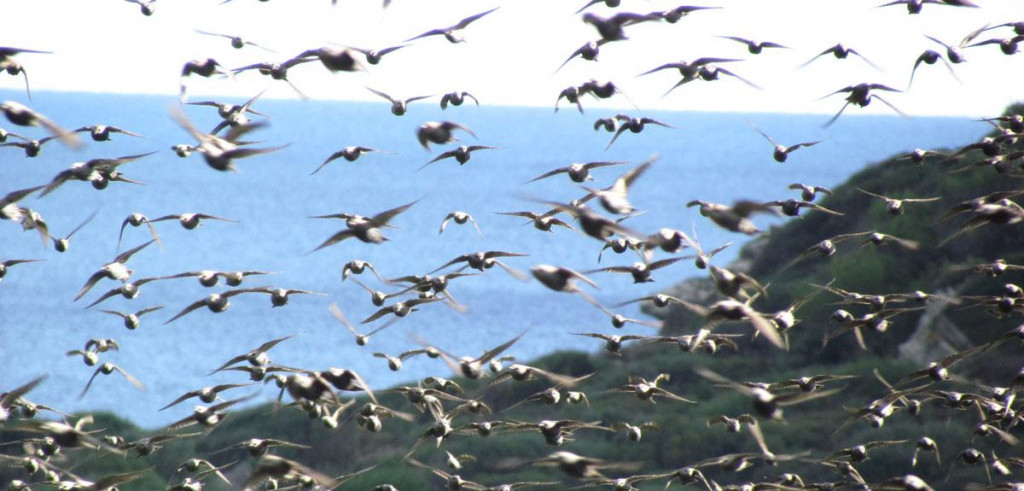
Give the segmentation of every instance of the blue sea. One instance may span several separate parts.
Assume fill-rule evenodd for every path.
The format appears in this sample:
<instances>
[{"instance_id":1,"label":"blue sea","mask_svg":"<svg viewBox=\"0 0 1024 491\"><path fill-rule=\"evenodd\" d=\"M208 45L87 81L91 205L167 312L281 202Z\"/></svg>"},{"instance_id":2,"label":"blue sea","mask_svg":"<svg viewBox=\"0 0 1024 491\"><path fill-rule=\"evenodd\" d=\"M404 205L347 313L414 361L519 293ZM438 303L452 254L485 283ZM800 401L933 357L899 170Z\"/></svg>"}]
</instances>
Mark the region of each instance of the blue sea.
<instances>
[{"instance_id":1,"label":"blue sea","mask_svg":"<svg viewBox=\"0 0 1024 491\"><path fill-rule=\"evenodd\" d=\"M62 255L13 222L0 222L0 258L43 260L12 267L0 285L0 389L7 389L44 374L50 375L28 398L65 411L112 410L147 428L165 425L190 413L194 400L165 411L157 410L187 391L210 385L246 381L237 371L207 375L229 359L274 338L295 335L269 352L274 363L307 369L350 368L361 374L374 389L412 382L429 374L450 374L443 361L412 357L399 372L391 372L375 350L394 355L417 346L416 337L457 355L476 355L522 333L527 333L507 352L523 362L557 350L599 350L600 343L572 332L613 332L607 316L575 296L552 292L532 279L522 282L498 268L451 282L450 293L469 309L461 313L438 304L427 305L374 336L364 348L328 312L333 302L364 332L388 319L357 325L377 310L360 286L341 279L341 266L353 259L369 260L385 278L427 273L463 253L491 250L528 254L504 262L523 272L542 262L584 270L634 263L636 255L607 253L598 264L599 241L565 229L546 234L498 212L547 210L535 200L568 201L585 192L563 175L523 185L543 172L575 162L619 160L639 163L657 154L659 160L631 187L631 202L645 213L624 223L647 234L665 226L689 232L694 226L706 249L733 242L714 262L727 265L748 238L719 229L684 204L695 198L728 204L738 199L775 200L798 195L785 187L794 181L833 187L867 165L916 148L952 148L973 142L990 128L968 118L910 118L846 114L828 129L821 128L829 115L645 112L673 128L650 126L641 133L625 133L606 151L611 134L592 130L593 121L618 111L509 107L462 105L442 112L435 102L413 103L404 117L393 116L385 103L261 100L252 107L271 116L266 127L245 136L265 147L289 145L280 151L237 161L238 172L218 172L206 166L199 154L182 160L169 147L194 141L168 114L178 103L174 97L38 92L30 105L66 128L105 123L145 135L141 138L115 134L111 142L91 142L76 151L51 141L36 158L26 158L19 148L0 147L1 193L45 183L75 162L155 151L153 155L121 167L125 175L145 185L114 183L101 192L82 182L68 182L46 197L31 196L20 203L41 213L55 236L62 237L94 212L99 214L72 238L70 250ZM225 287L204 288L193 278L150 283L134 301L118 296L88 310L84 307L118 283L103 279L80 302L71 301L89 276L118 254L117 240L122 221L133 211L151 217L198 211L238 222L209 221L190 231L171 221L155 223L163 244L140 251L128 264L138 278L206 269L271 271L277 274L248 278L244 286L271 286L315 291L324 295L296 295L285 307L271 308L267 295L238 295L227 312L215 314L203 308L165 325L165 321L191 303ZM310 253L345 224L307 217L342 212L369 215L420 199L419 203L393 220L388 241L379 245L350 240ZM653 283L634 285L630 276L598 272L589 276L601 285L592 294L606 306L653 293L703 273L686 260L655 272ZM414 132L422 122L452 120L470 127L479 139L460 133L462 143L500 147L475 153L464 166L450 159L419 168L453 144L421 149ZM141 380L147 390L141 392L116 375L99 376L83 399L77 397L95 369L64 352L82 348L90 338L115 338L121 351L100 354ZM753 123L783 144L822 139L818 145L796 151L784 165L772 160L772 146L749 125ZM309 175L331 153L354 144L386 151L363 155L356 163L338 159L315 175ZM98 309L134 311L157 304L166 308L143 317L141 329L128 332L120 319ZM471 213L484 233L450 223L442 235L437 232L443 218L454 209ZM186 106L185 113L199 128L210 129L220 120L213 108ZM632 165L595 169L593 187L605 187ZM146 228L126 227L121 251L149 240ZM0 119L0 127L39 139L42 129L14 127ZM365 273L358 278L377 290L395 291ZM0 100L23 100L21 93L0 90ZM653 334L651 327L630 325L620 331ZM630 317L643 317L636 305L616 310ZM268 388L254 402L269 401L277 392ZM757 218L763 230L782 220Z\"/></svg>"}]
</instances>

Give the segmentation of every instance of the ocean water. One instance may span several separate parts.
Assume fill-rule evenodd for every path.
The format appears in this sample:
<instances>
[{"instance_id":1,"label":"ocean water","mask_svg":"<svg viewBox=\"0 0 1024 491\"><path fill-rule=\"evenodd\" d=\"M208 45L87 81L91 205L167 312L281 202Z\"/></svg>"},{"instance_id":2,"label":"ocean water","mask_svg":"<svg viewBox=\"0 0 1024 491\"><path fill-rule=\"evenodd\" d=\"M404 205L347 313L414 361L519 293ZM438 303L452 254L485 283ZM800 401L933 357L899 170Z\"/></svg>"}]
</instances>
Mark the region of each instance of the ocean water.
<instances>
[{"instance_id":1,"label":"ocean water","mask_svg":"<svg viewBox=\"0 0 1024 491\"><path fill-rule=\"evenodd\" d=\"M145 185L114 183L101 192L82 182L68 182L47 197L30 196L20 204L39 211L55 236L63 236L95 211L99 214L72 238L70 250L62 255L13 222L0 222L0 258L43 260L12 267L0 285L0 389L16 386L44 373L50 376L29 398L66 411L112 410L148 428L167 424L191 412L192 401L159 413L158 409L188 390L246 379L236 372L207 374L229 359L274 338L295 335L269 352L274 363L312 369L351 368L376 389L450 371L440 360L409 358L400 372L390 372L374 350L394 355L416 346L417 337L459 356L476 355L521 333L527 334L507 352L523 362L556 350L599 350L600 343L571 333L613 330L606 315L574 296L552 292L533 280L521 282L498 268L451 282L450 292L469 309L462 314L439 304L427 305L374 336L368 346L361 348L327 310L335 302L364 333L387 319L359 327L358 322L376 311L367 293L352 281L341 282L341 267L353 258L371 261L385 278L426 273L467 252L497 250L529 254L504 261L521 272L543 262L583 270L633 263L637 257L607 252L598 264L599 241L565 229L545 234L497 212L547 209L535 200L569 201L585 192L563 175L528 184L522 183L548 170L575 162L621 159L636 164L657 154L658 160L631 188L631 202L645 212L625 224L648 234L662 227L696 231L707 249L733 242L714 262L726 265L748 238L719 229L684 204L693 199L730 203L736 199L775 200L797 195L785 187L796 181L832 187L868 164L916 148L947 148L971 143L988 131L987 125L964 118L911 118L846 114L827 130L820 127L829 116L675 112L646 112L674 128L651 126L639 134L625 133L606 151L611 134L591 130L593 121L616 111L528 108L463 105L443 112L432 102L413 103L405 116L395 118L385 104L266 100L253 107L271 116L267 127L248 135L262 146L289 145L280 151L237 161L238 172L218 172L206 166L199 155L180 160L169 147L195 141L168 116L177 101L169 97L40 92L31 106L68 128L104 123L143 134L143 139L115 134L111 143L90 141L78 152L51 141L37 158L26 158L20 149L0 147L1 193L45 183L76 161L157 152L120 169ZM238 221L210 221L189 232L172 221L155 223L164 245L143 250L128 263L137 278L205 269L273 271L277 274L247 278L245 286L271 286L315 291L323 295L295 295L287 306L272 309L266 295L239 295L228 311L215 315L204 307L168 325L163 323L189 304L225 287L204 288L193 278L150 283L134 301L118 296L88 310L85 306L118 284L103 279L80 302L71 301L89 276L116 255L121 222L133 211L152 217L197 211ZM345 212L369 215L416 200L418 204L393 220L388 242L378 245L350 240L310 253L317 245L345 226L339 221L312 219L308 216ZM687 260L656 272L653 283L634 285L629 275L592 273L601 288L592 292L605 306L646 295L702 273ZM413 135L420 123L448 119L469 126L478 136L459 135L463 143L501 147L475 153L464 166L451 159L419 168L453 144L422 149ZM98 377L84 399L77 396L95 370L64 352L82 348L89 338L116 338L122 350L100 355L142 380L147 390L138 391L116 375ZM749 120L784 144L821 139L821 144L795 152L785 164L773 162L770 145L748 125ZM309 174L331 153L353 144L387 151L363 155L356 163L338 159L313 176ZM127 332L119 319L98 309L134 311L157 304L166 308L143 317L141 329ZM450 223L442 235L437 231L445 214L458 209L473 214L484 234ZM185 113L200 128L211 129L219 119L212 108L188 106ZM630 165L594 170L593 187L606 187ZM126 227L121 251L150 239L145 228ZM38 138L43 130L16 128L0 120L0 127ZM377 290L394 291L366 273L358 278ZM650 327L628 326L620 332L654 333ZM616 311L635 318L643 315L632 305ZM0 91L0 100L21 100L18 92ZM255 402L269 400L277 391L268 389ZM765 230L779 219L758 218Z\"/></svg>"}]
</instances>

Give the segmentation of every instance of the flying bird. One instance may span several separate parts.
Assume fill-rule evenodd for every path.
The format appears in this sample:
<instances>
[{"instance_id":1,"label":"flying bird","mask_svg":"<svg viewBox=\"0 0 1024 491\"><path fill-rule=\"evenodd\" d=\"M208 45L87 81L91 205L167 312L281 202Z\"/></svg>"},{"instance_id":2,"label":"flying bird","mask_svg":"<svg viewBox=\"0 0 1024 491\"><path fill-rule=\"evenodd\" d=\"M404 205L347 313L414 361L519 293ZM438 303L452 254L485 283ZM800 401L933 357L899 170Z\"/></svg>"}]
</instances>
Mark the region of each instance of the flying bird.
<instances>
[{"instance_id":1,"label":"flying bird","mask_svg":"<svg viewBox=\"0 0 1024 491\"><path fill-rule=\"evenodd\" d=\"M921 64L932 65L940 60L957 82L960 81L949 62L939 53L933 50L926 50L919 55L913 66L907 88L909 90L913 81L917 70Z\"/></svg>"},{"instance_id":2,"label":"flying bird","mask_svg":"<svg viewBox=\"0 0 1024 491\"><path fill-rule=\"evenodd\" d=\"M629 162L621 161L596 161L598 162L578 163L573 163L568 166L557 168L523 183L533 182L560 174L567 174L572 181L578 183L583 183L594 178L589 174L592 169L610 166L627 164Z\"/></svg>"},{"instance_id":3,"label":"flying bird","mask_svg":"<svg viewBox=\"0 0 1024 491\"><path fill-rule=\"evenodd\" d=\"M311 173L310 175L316 174L331 162L339 158L343 158L347 161L352 162L356 161L359 157L366 153L377 152L381 151L370 147L360 146L348 146L332 154Z\"/></svg>"},{"instance_id":4,"label":"flying bird","mask_svg":"<svg viewBox=\"0 0 1024 491\"><path fill-rule=\"evenodd\" d=\"M367 49L348 46L349 49L363 54L367 62L372 65L376 65L379 64L384 56L407 46L409 45L400 45L379 49Z\"/></svg>"},{"instance_id":5,"label":"flying bird","mask_svg":"<svg viewBox=\"0 0 1024 491\"><path fill-rule=\"evenodd\" d=\"M789 49L785 46L777 43L766 41L759 42L740 37L730 36L717 36L717 37L738 42L745 45L749 53L754 55L761 54L764 48L784 48Z\"/></svg>"},{"instance_id":6,"label":"flying bird","mask_svg":"<svg viewBox=\"0 0 1024 491\"><path fill-rule=\"evenodd\" d=\"M115 279L126 283L134 271L129 269L126 266L127 261L134 255L155 241L151 240L120 254L112 261L103 266L89 277L74 299L76 301L86 294L97 282L104 278Z\"/></svg>"},{"instance_id":7,"label":"flying bird","mask_svg":"<svg viewBox=\"0 0 1024 491\"><path fill-rule=\"evenodd\" d=\"M196 59L186 62L183 66L180 75L180 82L179 101L183 103L187 102L187 88L185 82L186 77L194 74L202 77L207 78L219 73L234 79L234 72L226 69L216 60L212 58L206 58L204 59Z\"/></svg>"},{"instance_id":8,"label":"flying bird","mask_svg":"<svg viewBox=\"0 0 1024 491\"><path fill-rule=\"evenodd\" d=\"M475 138L475 133L467 127L457 123L448 121L442 122L427 122L419 126L416 133L418 141L425 150L429 150L429 143L442 144L449 143L458 139L453 135L454 130L464 130Z\"/></svg>"},{"instance_id":9,"label":"flying bird","mask_svg":"<svg viewBox=\"0 0 1024 491\"><path fill-rule=\"evenodd\" d=\"M442 35L451 43L455 44L465 42L465 39L457 36L456 32L466 28L473 22L495 11L498 7L464 18L456 24L448 27L430 30L408 39L402 42L409 42L414 40L437 35Z\"/></svg>"},{"instance_id":10,"label":"flying bird","mask_svg":"<svg viewBox=\"0 0 1024 491\"><path fill-rule=\"evenodd\" d=\"M476 97L468 92L460 91L453 92L450 92L443 95L440 100L440 106L442 110L446 110L449 105L456 106L461 106L467 98L472 100L476 106L479 106L479 102Z\"/></svg>"},{"instance_id":11,"label":"flying bird","mask_svg":"<svg viewBox=\"0 0 1024 491\"><path fill-rule=\"evenodd\" d=\"M196 29L195 32L202 35L225 38L229 40L232 47L236 49L241 49L247 46L251 46L275 53L277 52L274 50L256 43L246 40L239 36L212 32Z\"/></svg>"},{"instance_id":12,"label":"flying bird","mask_svg":"<svg viewBox=\"0 0 1024 491\"><path fill-rule=\"evenodd\" d=\"M905 210L902 204L907 203L921 203L938 201L942 197L926 198L907 198L897 199L867 191L861 188L857 188L858 191L874 198L876 198L884 202L889 214L896 216L904 215Z\"/></svg>"},{"instance_id":13,"label":"flying bird","mask_svg":"<svg viewBox=\"0 0 1024 491\"><path fill-rule=\"evenodd\" d=\"M397 99L383 92L367 87L368 90L381 97L387 100L391 103L391 113L397 116L403 116L407 111L408 104L415 101L428 98L433 96L417 96L404 99Z\"/></svg>"},{"instance_id":14,"label":"flying bird","mask_svg":"<svg viewBox=\"0 0 1024 491\"><path fill-rule=\"evenodd\" d=\"M320 61L323 66L331 73L365 71L365 69L349 49L340 49L328 46L312 49L304 51L295 57L309 61Z\"/></svg>"},{"instance_id":15,"label":"flying bird","mask_svg":"<svg viewBox=\"0 0 1024 491\"><path fill-rule=\"evenodd\" d=\"M71 148L79 148L81 145L79 140L75 134L62 128L45 116L35 111L28 107L13 101L5 101L0 104L0 110L11 123L20 126L41 126Z\"/></svg>"},{"instance_id":16,"label":"flying bird","mask_svg":"<svg viewBox=\"0 0 1024 491\"><path fill-rule=\"evenodd\" d=\"M364 242L379 244L388 240L379 229L386 226L393 218L409 209L419 201L418 200L401 206L381 212L369 218L361 217L355 220L349 220L347 228L332 235L311 252L333 245L343 240L354 237Z\"/></svg>"},{"instance_id":17,"label":"flying bird","mask_svg":"<svg viewBox=\"0 0 1024 491\"><path fill-rule=\"evenodd\" d=\"M192 230L198 227L203 220L214 220L234 223L238 223L237 220L219 217L202 213L182 213L180 214L172 214L148 220L149 223L162 221L177 220L182 227L187 230Z\"/></svg>"},{"instance_id":18,"label":"flying bird","mask_svg":"<svg viewBox=\"0 0 1024 491\"><path fill-rule=\"evenodd\" d=\"M661 126L666 128L673 129L674 127L668 124L652 118L646 117L632 117L625 114L620 114L614 117L621 123L615 134L605 148L606 150L627 130L633 133L638 133L642 132L646 125L654 125Z\"/></svg>"},{"instance_id":19,"label":"flying bird","mask_svg":"<svg viewBox=\"0 0 1024 491\"><path fill-rule=\"evenodd\" d=\"M863 83L845 87L823 97L822 98L841 93L846 93L846 101L838 113L822 126L827 127L834 123L848 106L851 104L861 107L865 107L869 105L873 99L877 99L903 117L907 117L904 113L889 102L876 94L872 94L871 91L903 92L882 84L874 83Z\"/></svg>"},{"instance_id":20,"label":"flying bird","mask_svg":"<svg viewBox=\"0 0 1024 491\"><path fill-rule=\"evenodd\" d=\"M125 0L126 2L133 3L139 6L141 13L145 16L151 16L155 11L155 5L156 0Z\"/></svg>"},{"instance_id":21,"label":"flying bird","mask_svg":"<svg viewBox=\"0 0 1024 491\"><path fill-rule=\"evenodd\" d=\"M246 288L241 289L229 290L224 292L211 294L198 300L187 306L181 311L164 323L168 324L187 314L205 306L212 312L219 313L228 309L231 305L230 298L243 293L253 293L256 289Z\"/></svg>"},{"instance_id":22,"label":"flying bird","mask_svg":"<svg viewBox=\"0 0 1024 491\"><path fill-rule=\"evenodd\" d=\"M141 322L140 317L144 315L164 308L163 304L158 306L148 307L132 313L124 313L119 311L109 310L101 310L101 312L117 316L123 319L124 326L129 330L134 330L138 328Z\"/></svg>"},{"instance_id":23,"label":"flying bird","mask_svg":"<svg viewBox=\"0 0 1024 491\"><path fill-rule=\"evenodd\" d=\"M179 152L179 155L188 156L189 152L194 151L202 153L207 166L219 171L237 171L233 160L273 152L284 148L288 145L267 148L248 148L239 139L247 133L262 126L262 124L255 124L243 125L231 128L225 138L202 132L195 128L180 110L171 110L171 116L180 126L188 132L199 142L197 146L188 147L187 151Z\"/></svg>"},{"instance_id":24,"label":"flying bird","mask_svg":"<svg viewBox=\"0 0 1024 491\"><path fill-rule=\"evenodd\" d=\"M803 68L820 57L831 54L837 59L845 59L851 54L858 57L877 70L882 71L879 67L856 50L841 43L838 44L826 49L809 60L798 66L798 68Z\"/></svg>"},{"instance_id":25,"label":"flying bird","mask_svg":"<svg viewBox=\"0 0 1024 491\"><path fill-rule=\"evenodd\" d=\"M88 391L96 377L98 374L108 375L116 371L120 374L130 383L138 389L144 391L145 389L144 385L137 379L125 371L120 367L112 363L107 362L99 366L94 372L78 397L78 399L82 399Z\"/></svg>"},{"instance_id":26,"label":"flying bird","mask_svg":"<svg viewBox=\"0 0 1024 491\"><path fill-rule=\"evenodd\" d=\"M150 152L148 153L114 158L92 159L88 161L74 163L67 169L58 173L42 191L40 197L46 196L54 191L64 183L71 180L76 180L90 183L96 189L100 190L106 188L110 181L123 181L138 184L142 184L126 178L117 170L121 165L135 161L156 153Z\"/></svg>"},{"instance_id":27,"label":"flying bird","mask_svg":"<svg viewBox=\"0 0 1024 491\"><path fill-rule=\"evenodd\" d=\"M93 140L98 142L105 141L110 141L111 135L116 133L136 137L142 137L143 135L126 130L117 127L104 125L91 125L89 126L83 126L73 131L76 132L88 132Z\"/></svg>"},{"instance_id":28,"label":"flying bird","mask_svg":"<svg viewBox=\"0 0 1024 491\"><path fill-rule=\"evenodd\" d=\"M9 136L13 136L22 139L22 141L12 141L4 143L0 143L0 147L16 147L21 148L24 152L26 157L37 157L41 151L43 145L58 138L54 136L45 137L40 139L28 139L12 133L8 133Z\"/></svg>"},{"instance_id":29,"label":"flying bird","mask_svg":"<svg viewBox=\"0 0 1024 491\"><path fill-rule=\"evenodd\" d=\"M52 237L54 248L57 252L66 252L70 246L70 238L91 221L99 211L94 211L93 213L77 226L69 233L62 238L58 238Z\"/></svg>"},{"instance_id":30,"label":"flying bird","mask_svg":"<svg viewBox=\"0 0 1024 491\"><path fill-rule=\"evenodd\" d=\"M774 146L773 153L773 157L776 162L782 163L787 161L789 154L801 148L815 145L821 142L821 140L802 142L787 146L779 144L776 140L755 126L750 126Z\"/></svg>"},{"instance_id":31,"label":"flying bird","mask_svg":"<svg viewBox=\"0 0 1024 491\"><path fill-rule=\"evenodd\" d=\"M233 73L237 74L245 71L256 70L262 75L268 76L275 80L280 80L285 82L304 100L309 98L292 82L288 78L288 72L292 67L309 62L316 61L316 59L304 57L305 53L296 57L285 60L281 62L260 62L232 69Z\"/></svg>"},{"instance_id":32,"label":"flying bird","mask_svg":"<svg viewBox=\"0 0 1024 491\"><path fill-rule=\"evenodd\" d=\"M500 149L498 147L479 145L462 145L454 149L444 152L422 166L421 165L420 169L442 160L450 158L454 158L461 166L470 160L471 153L476 151L490 149Z\"/></svg>"},{"instance_id":33,"label":"flying bird","mask_svg":"<svg viewBox=\"0 0 1024 491\"><path fill-rule=\"evenodd\" d=\"M439 235L443 233L449 220L453 220L457 224L466 224L468 221L482 238L482 232L474 218L468 213L460 211L453 211L446 215L439 228Z\"/></svg>"}]
</instances>

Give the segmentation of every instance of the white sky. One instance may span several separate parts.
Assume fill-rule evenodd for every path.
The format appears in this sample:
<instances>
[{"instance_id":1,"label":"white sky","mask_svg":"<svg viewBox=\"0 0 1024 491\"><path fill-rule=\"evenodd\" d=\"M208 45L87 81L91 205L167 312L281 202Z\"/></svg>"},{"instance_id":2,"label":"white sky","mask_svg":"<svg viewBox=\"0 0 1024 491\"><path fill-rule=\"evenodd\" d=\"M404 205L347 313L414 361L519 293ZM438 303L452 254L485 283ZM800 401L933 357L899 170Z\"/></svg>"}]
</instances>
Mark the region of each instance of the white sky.
<instances>
[{"instance_id":1,"label":"white sky","mask_svg":"<svg viewBox=\"0 0 1024 491\"><path fill-rule=\"evenodd\" d=\"M692 14L676 24L648 23L626 28L629 41L605 45L597 63L576 59L555 75L554 70L578 47L598 35L574 13L586 0L396 0L384 11L379 0L340 0L335 8L326 0L235 0L222 6L218 0L161 0L153 17L143 17L137 6L120 0L8 0L3 7L5 21L0 45L54 51L54 55L24 54L17 58L27 69L34 90L50 90L177 94L180 69L187 59L212 57L232 68L263 61L281 61L304 50L333 42L371 48L388 47L428 30L454 24L462 18L500 5L501 9L469 26L463 33L469 42L454 46L439 36L418 40L362 73L329 74L319 63L294 67L288 77L312 99L381 100L363 88L367 85L400 97L467 90L486 104L552 106L561 89L593 79L614 81L640 109L835 113L843 103L842 95L816 100L842 87L868 81L905 89L914 60L924 49L943 49L923 36L930 35L954 44L971 31L985 25L1024 20L1024 8L1019 0L976 0L981 9L926 5L923 13L909 16L903 6L876 8L883 0L695 0L686 4L723 7ZM884 97L910 115L994 116L1021 97L1024 55L1004 56L995 45L967 49L967 62L955 67L960 84L940 64L920 66L911 91ZM693 82L662 98L662 94L678 80L675 69L637 78L638 74L667 62L705 57L743 57L744 61L722 65L765 88L761 92L727 77L717 82ZM270 79L248 71L236 80L190 77L190 99L217 95L245 99L266 87ZM679 6L681 1L625 0L615 11L598 4L587 11L603 16L625 11L645 13ZM795 67L839 41L855 49L884 69L880 72L852 56L844 61L824 56L802 70ZM731 35L782 43L793 50L768 50L754 58L739 44L714 36ZM277 50L277 54L250 47L234 51L226 39L198 35L194 29L234 34ZM294 92L284 83L274 82L265 97L295 98ZM1 74L0 88L22 89L22 79ZM878 103L848 112L889 113L889 109ZM1013 35L1005 28L984 33L980 39ZM630 107L628 100L614 98L605 106ZM585 108L603 105L584 100Z\"/></svg>"}]
</instances>

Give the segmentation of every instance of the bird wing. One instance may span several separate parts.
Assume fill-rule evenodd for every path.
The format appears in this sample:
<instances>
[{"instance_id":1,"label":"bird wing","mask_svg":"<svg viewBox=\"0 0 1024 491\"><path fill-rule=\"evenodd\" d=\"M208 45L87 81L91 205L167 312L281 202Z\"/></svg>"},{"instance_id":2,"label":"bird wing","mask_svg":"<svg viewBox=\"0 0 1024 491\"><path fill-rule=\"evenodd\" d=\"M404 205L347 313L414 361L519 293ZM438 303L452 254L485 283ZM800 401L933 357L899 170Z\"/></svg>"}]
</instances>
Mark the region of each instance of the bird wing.
<instances>
[{"instance_id":1,"label":"bird wing","mask_svg":"<svg viewBox=\"0 0 1024 491\"><path fill-rule=\"evenodd\" d=\"M335 244L341 241L355 236L355 233L350 229L345 229L338 232L331 236L322 243L311 252L314 252L321 249Z\"/></svg>"},{"instance_id":2,"label":"bird wing","mask_svg":"<svg viewBox=\"0 0 1024 491\"><path fill-rule=\"evenodd\" d=\"M329 163L336 159L341 157L345 154L345 150L340 150L332 154L309 175L315 174L318 172Z\"/></svg>"},{"instance_id":3,"label":"bird wing","mask_svg":"<svg viewBox=\"0 0 1024 491\"><path fill-rule=\"evenodd\" d=\"M445 152L444 152L422 166L418 170L430 165L441 160L442 160L456 156L457 150L450 150Z\"/></svg>"},{"instance_id":4,"label":"bird wing","mask_svg":"<svg viewBox=\"0 0 1024 491\"><path fill-rule=\"evenodd\" d=\"M495 7L495 8L488 10L484 12L467 17L463 19L457 24L448 29L450 30L461 29L467 27L471 23L493 12L500 7Z\"/></svg>"},{"instance_id":5,"label":"bird wing","mask_svg":"<svg viewBox=\"0 0 1024 491\"><path fill-rule=\"evenodd\" d=\"M446 28L436 29L430 30L418 35L408 39L407 39L402 42L408 42L419 39L431 36L438 35L443 35L450 29Z\"/></svg>"},{"instance_id":6,"label":"bird wing","mask_svg":"<svg viewBox=\"0 0 1024 491\"><path fill-rule=\"evenodd\" d=\"M176 399L170 403L158 410L162 411L166 409L182 402L190 398L195 397L199 395L199 391L190 391L180 396Z\"/></svg>"},{"instance_id":7,"label":"bird wing","mask_svg":"<svg viewBox=\"0 0 1024 491\"><path fill-rule=\"evenodd\" d=\"M78 300L82 297L100 280L106 277L106 274L104 270L101 270L94 273L87 280L74 299L74 302Z\"/></svg>"},{"instance_id":8,"label":"bird wing","mask_svg":"<svg viewBox=\"0 0 1024 491\"><path fill-rule=\"evenodd\" d=\"M377 227L381 227L385 225L396 216L404 212L417 203L420 200L416 200L407 204L382 212L370 218L369 221Z\"/></svg>"},{"instance_id":9,"label":"bird wing","mask_svg":"<svg viewBox=\"0 0 1024 491\"><path fill-rule=\"evenodd\" d=\"M103 367L101 366L96 369L79 395L78 398L80 400L84 397L96 377L101 371Z\"/></svg>"},{"instance_id":10,"label":"bird wing","mask_svg":"<svg viewBox=\"0 0 1024 491\"><path fill-rule=\"evenodd\" d=\"M523 182L526 183L534 182L540 180L562 173L566 173L569 171L568 167L561 167L563 168L558 168L545 173L530 180Z\"/></svg>"},{"instance_id":11,"label":"bird wing","mask_svg":"<svg viewBox=\"0 0 1024 491\"><path fill-rule=\"evenodd\" d=\"M367 87L367 91L368 90L379 96L388 100L388 101L393 103L396 102L391 96L383 92Z\"/></svg>"},{"instance_id":12,"label":"bird wing","mask_svg":"<svg viewBox=\"0 0 1024 491\"><path fill-rule=\"evenodd\" d=\"M620 127L607 145L605 149L607 150L617 139L622 133L628 129L628 126L624 125Z\"/></svg>"},{"instance_id":13,"label":"bird wing","mask_svg":"<svg viewBox=\"0 0 1024 491\"><path fill-rule=\"evenodd\" d=\"M206 297L191 304L185 308L169 320L164 323L168 324L189 313L205 305L206 305Z\"/></svg>"}]
</instances>

